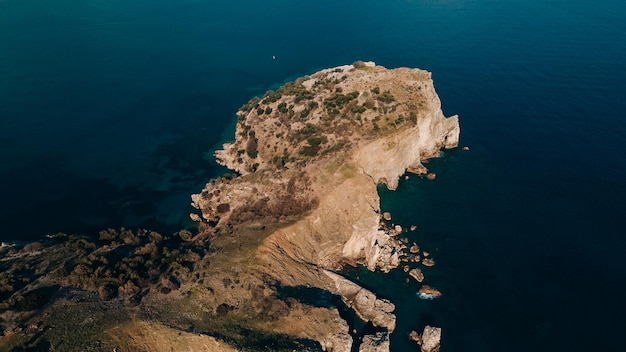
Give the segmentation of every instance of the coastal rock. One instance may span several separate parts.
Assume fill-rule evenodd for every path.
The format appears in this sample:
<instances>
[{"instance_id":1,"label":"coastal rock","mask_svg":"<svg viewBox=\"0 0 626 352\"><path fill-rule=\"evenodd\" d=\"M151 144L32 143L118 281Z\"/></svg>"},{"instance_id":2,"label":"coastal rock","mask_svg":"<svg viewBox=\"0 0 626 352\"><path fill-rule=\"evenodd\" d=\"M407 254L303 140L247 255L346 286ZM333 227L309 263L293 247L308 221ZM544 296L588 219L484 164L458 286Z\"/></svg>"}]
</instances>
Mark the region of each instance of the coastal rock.
<instances>
[{"instance_id":1,"label":"coastal rock","mask_svg":"<svg viewBox=\"0 0 626 352\"><path fill-rule=\"evenodd\" d=\"M424 121L424 130L407 130L384 139L377 140L363 147L356 152L356 161L366 175L371 177L374 182L386 184L390 190L396 190L399 177L409 168L414 171L419 169L421 159L436 156L443 145L433 146L431 141L440 140L449 143L458 138L458 126L452 117L441 121L434 130L430 130L429 123ZM421 136L415 140L411 138L416 132Z\"/></svg>"},{"instance_id":2,"label":"coastal rock","mask_svg":"<svg viewBox=\"0 0 626 352\"><path fill-rule=\"evenodd\" d=\"M202 221L202 219L198 214L194 213L190 213L190 219L193 221L198 222Z\"/></svg>"},{"instance_id":3,"label":"coastal rock","mask_svg":"<svg viewBox=\"0 0 626 352\"><path fill-rule=\"evenodd\" d=\"M323 339L321 342L324 351L341 352L350 352L352 347L353 341L349 334L331 334Z\"/></svg>"},{"instance_id":4,"label":"coastal rock","mask_svg":"<svg viewBox=\"0 0 626 352\"><path fill-rule=\"evenodd\" d=\"M416 269L412 269L409 271L409 275L419 282L421 283L424 279L424 275L421 270L422 269L417 268Z\"/></svg>"},{"instance_id":5,"label":"coastal rock","mask_svg":"<svg viewBox=\"0 0 626 352\"><path fill-rule=\"evenodd\" d=\"M388 212L384 212L383 215L383 219L387 221L390 221L392 218L390 213Z\"/></svg>"},{"instance_id":6,"label":"coastal rock","mask_svg":"<svg viewBox=\"0 0 626 352\"><path fill-rule=\"evenodd\" d=\"M319 341L324 351L343 352L350 352L353 344L353 340L349 333L349 325L341 318L337 309L330 309L319 307L312 307L296 302L292 301L288 316L281 319L273 324L282 332L290 335Z\"/></svg>"},{"instance_id":7,"label":"coastal rock","mask_svg":"<svg viewBox=\"0 0 626 352\"><path fill-rule=\"evenodd\" d=\"M422 339L421 350L423 352L435 352L439 351L440 347L441 337L441 328L436 327L432 327L427 325L424 329L421 338Z\"/></svg>"},{"instance_id":8,"label":"coastal rock","mask_svg":"<svg viewBox=\"0 0 626 352\"><path fill-rule=\"evenodd\" d=\"M421 346L423 342L421 336L418 332L413 330L414 331L411 331L409 335L409 339L415 342L420 346Z\"/></svg>"},{"instance_id":9,"label":"coastal rock","mask_svg":"<svg viewBox=\"0 0 626 352\"><path fill-rule=\"evenodd\" d=\"M363 321L370 322L375 326L384 327L390 333L394 331L396 324L396 318L393 312L395 309L395 305L386 299L378 299L374 293L366 289L335 273L325 270L323 272L335 282L335 293L339 294L346 305L354 309L355 312Z\"/></svg>"},{"instance_id":10,"label":"coastal rock","mask_svg":"<svg viewBox=\"0 0 626 352\"><path fill-rule=\"evenodd\" d=\"M442 295L440 291L432 287L427 285L423 285L418 291L418 295L420 298L429 300L430 299L434 299L439 297Z\"/></svg>"},{"instance_id":11,"label":"coastal rock","mask_svg":"<svg viewBox=\"0 0 626 352\"><path fill-rule=\"evenodd\" d=\"M435 265L435 263L433 259L429 258L425 258L422 260L422 264L427 267L431 267Z\"/></svg>"},{"instance_id":12,"label":"coastal rock","mask_svg":"<svg viewBox=\"0 0 626 352\"><path fill-rule=\"evenodd\" d=\"M390 347L390 343L388 333L383 332L379 332L374 335L365 335L359 347L359 352L388 352Z\"/></svg>"}]
</instances>

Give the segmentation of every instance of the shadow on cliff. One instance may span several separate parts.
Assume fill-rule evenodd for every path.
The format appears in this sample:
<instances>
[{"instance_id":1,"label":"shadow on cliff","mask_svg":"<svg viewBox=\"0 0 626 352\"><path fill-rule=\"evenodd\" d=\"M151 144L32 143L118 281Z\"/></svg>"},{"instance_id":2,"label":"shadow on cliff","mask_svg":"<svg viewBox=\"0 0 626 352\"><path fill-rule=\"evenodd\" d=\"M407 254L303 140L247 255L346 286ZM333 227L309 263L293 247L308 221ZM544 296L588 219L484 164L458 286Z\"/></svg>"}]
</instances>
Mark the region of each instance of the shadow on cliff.
<instances>
[{"instance_id":1,"label":"shadow on cliff","mask_svg":"<svg viewBox=\"0 0 626 352\"><path fill-rule=\"evenodd\" d=\"M337 309L340 316L349 325L349 333L354 342L352 348L353 352L358 351L361 343L365 335L374 334L378 332L386 332L386 329L373 326L371 322L364 322L358 317L352 308L345 304L341 297L330 292L316 287L300 286L283 286L277 283L274 287L280 299L293 298L304 304L316 307L331 309Z\"/></svg>"},{"instance_id":2,"label":"shadow on cliff","mask_svg":"<svg viewBox=\"0 0 626 352\"><path fill-rule=\"evenodd\" d=\"M231 345L236 347L244 351L296 351L319 352L323 351L322 347L319 342L310 339L302 338L293 339L293 336L277 333L270 333L243 328L238 329L233 327L237 331L232 331L228 334L209 332L203 332L207 335L212 336L219 340L225 341ZM236 338L231 334L236 333ZM195 332L194 328L190 329Z\"/></svg>"}]
</instances>

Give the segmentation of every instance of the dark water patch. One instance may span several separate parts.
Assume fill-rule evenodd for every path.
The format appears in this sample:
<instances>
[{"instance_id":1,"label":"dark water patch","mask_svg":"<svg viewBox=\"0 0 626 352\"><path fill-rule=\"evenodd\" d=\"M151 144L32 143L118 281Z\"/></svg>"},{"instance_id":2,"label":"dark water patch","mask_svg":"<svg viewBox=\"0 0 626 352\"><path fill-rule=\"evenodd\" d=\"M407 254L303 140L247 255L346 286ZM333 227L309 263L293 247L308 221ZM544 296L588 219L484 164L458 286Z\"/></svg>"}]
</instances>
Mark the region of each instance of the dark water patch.
<instances>
[{"instance_id":1,"label":"dark water patch","mask_svg":"<svg viewBox=\"0 0 626 352\"><path fill-rule=\"evenodd\" d=\"M297 351L320 352L323 351L322 347L319 342L313 340L302 338L295 339L288 335L241 328L230 326L228 334L208 332L203 333L224 341L237 348L243 351L282 351L286 352ZM196 332L192 326L191 332Z\"/></svg>"},{"instance_id":2,"label":"dark water patch","mask_svg":"<svg viewBox=\"0 0 626 352\"><path fill-rule=\"evenodd\" d=\"M293 298L304 304L315 307L321 307L331 309L336 308L340 317L347 323L349 330L348 332L353 340L352 351L357 352L364 336L370 334L375 334L379 332L386 332L386 329L374 326L369 322L365 322L359 318L353 309L346 305L339 295L332 294L331 292L316 287L296 286L289 286L275 285L280 299Z\"/></svg>"},{"instance_id":3,"label":"dark water patch","mask_svg":"<svg viewBox=\"0 0 626 352\"><path fill-rule=\"evenodd\" d=\"M388 273L383 273L378 271L372 272L362 266L356 267L345 267L342 273L356 283L363 286L376 294L378 298L389 299L395 304L396 328L389 336L392 350L410 351L419 350L414 342L410 341L408 335L414 330L421 333L425 325L442 326L441 316L434 311L431 306L441 305L441 299L432 301L421 300L416 294L421 285L412 279L407 281L408 275L400 269L395 269ZM424 283L435 286L439 289L444 289L437 285L437 281L430 277L427 269L423 270L427 278Z\"/></svg>"},{"instance_id":4,"label":"dark water patch","mask_svg":"<svg viewBox=\"0 0 626 352\"><path fill-rule=\"evenodd\" d=\"M3 224L2 239L18 238L24 240L38 238L45 234L54 234L58 232L92 234L104 228L111 227L133 226L137 227L152 226L164 231L176 229L176 224L166 224L154 217L156 210L155 202L164 192L144 191L129 187L119 188L103 179L88 179L64 169L61 165L52 162L47 165L42 163L36 169L24 169L17 171L23 176L19 179L23 184L3 194L6 210L0 214L0 220ZM48 170L42 176L41 168ZM28 203L32 200L37 202Z\"/></svg>"},{"instance_id":5,"label":"dark water patch","mask_svg":"<svg viewBox=\"0 0 626 352\"><path fill-rule=\"evenodd\" d=\"M333 308L341 307L345 309L348 309L339 296L331 293L331 292L316 287L296 286L288 286L276 285L275 288L277 289L279 297L282 299L290 298L295 298L302 303L316 307Z\"/></svg>"}]
</instances>

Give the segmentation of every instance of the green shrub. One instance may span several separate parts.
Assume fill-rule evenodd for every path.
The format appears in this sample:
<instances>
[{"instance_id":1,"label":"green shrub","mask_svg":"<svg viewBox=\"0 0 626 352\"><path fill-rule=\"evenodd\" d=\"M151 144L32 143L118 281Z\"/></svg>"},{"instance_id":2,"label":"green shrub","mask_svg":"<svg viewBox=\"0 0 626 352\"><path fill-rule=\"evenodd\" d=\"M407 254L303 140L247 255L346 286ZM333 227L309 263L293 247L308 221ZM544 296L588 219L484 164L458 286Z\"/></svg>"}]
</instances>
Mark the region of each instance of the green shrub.
<instances>
[{"instance_id":1,"label":"green shrub","mask_svg":"<svg viewBox=\"0 0 626 352\"><path fill-rule=\"evenodd\" d=\"M261 100L257 97L255 97L252 99L247 103L243 105L240 109L240 110L245 112L247 113L251 111L254 108L258 107L258 102Z\"/></svg>"},{"instance_id":2,"label":"green shrub","mask_svg":"<svg viewBox=\"0 0 626 352\"><path fill-rule=\"evenodd\" d=\"M305 127L304 127L298 131L299 133L300 134L304 136L308 136L312 135L318 131L318 127L313 124L309 123L307 123Z\"/></svg>"},{"instance_id":3,"label":"green shrub","mask_svg":"<svg viewBox=\"0 0 626 352\"><path fill-rule=\"evenodd\" d=\"M275 102L279 100L282 96L280 92L275 92L271 90L270 90L265 93L264 98L262 102L265 104L270 104Z\"/></svg>"},{"instance_id":4,"label":"green shrub","mask_svg":"<svg viewBox=\"0 0 626 352\"><path fill-rule=\"evenodd\" d=\"M359 96L359 92L355 91L345 95L341 93L337 93L332 97L324 100L324 104L328 111L334 108L338 108L341 109L346 104L352 100L353 100Z\"/></svg>"},{"instance_id":5,"label":"green shrub","mask_svg":"<svg viewBox=\"0 0 626 352\"><path fill-rule=\"evenodd\" d=\"M255 138L250 138L247 143L246 147L246 151L247 155L251 158L256 158L258 154L258 140Z\"/></svg>"},{"instance_id":6,"label":"green shrub","mask_svg":"<svg viewBox=\"0 0 626 352\"><path fill-rule=\"evenodd\" d=\"M391 94L389 91L385 91L377 97L377 101L378 100L384 103L390 103L394 101L395 101L395 99Z\"/></svg>"},{"instance_id":7,"label":"green shrub","mask_svg":"<svg viewBox=\"0 0 626 352\"><path fill-rule=\"evenodd\" d=\"M368 109L364 106L354 106L351 108L351 112L354 113L362 113L366 111Z\"/></svg>"},{"instance_id":8,"label":"green shrub","mask_svg":"<svg viewBox=\"0 0 626 352\"><path fill-rule=\"evenodd\" d=\"M319 150L319 146L312 146L308 145L310 146L305 146L300 149L299 153L304 156L309 156L311 157L316 156Z\"/></svg>"},{"instance_id":9,"label":"green shrub","mask_svg":"<svg viewBox=\"0 0 626 352\"><path fill-rule=\"evenodd\" d=\"M326 136L323 136L319 137L315 136L313 137L309 137L307 140L308 144L312 146L319 146L319 145L327 142L328 140Z\"/></svg>"}]
</instances>

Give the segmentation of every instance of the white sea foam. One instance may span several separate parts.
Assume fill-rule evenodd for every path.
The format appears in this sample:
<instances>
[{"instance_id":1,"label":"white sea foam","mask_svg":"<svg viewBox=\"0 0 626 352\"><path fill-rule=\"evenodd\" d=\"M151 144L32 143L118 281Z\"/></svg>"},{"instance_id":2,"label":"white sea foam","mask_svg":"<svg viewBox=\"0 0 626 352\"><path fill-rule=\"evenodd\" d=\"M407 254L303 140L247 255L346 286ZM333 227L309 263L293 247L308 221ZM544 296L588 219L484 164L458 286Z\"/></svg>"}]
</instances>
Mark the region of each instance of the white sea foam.
<instances>
[{"instance_id":1,"label":"white sea foam","mask_svg":"<svg viewBox=\"0 0 626 352\"><path fill-rule=\"evenodd\" d=\"M437 295L433 294L426 294L418 292L417 293L418 297L425 300L433 300L438 297Z\"/></svg>"}]
</instances>

